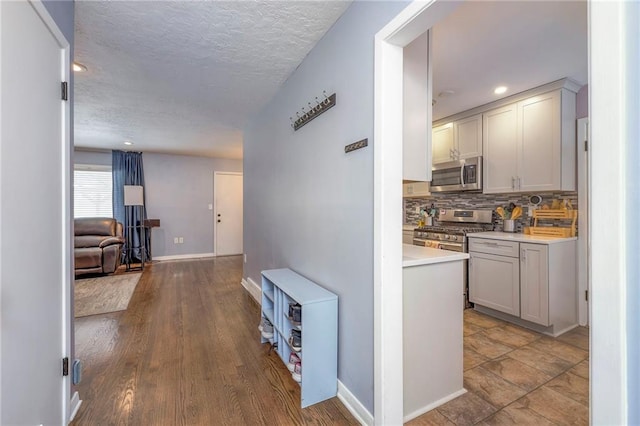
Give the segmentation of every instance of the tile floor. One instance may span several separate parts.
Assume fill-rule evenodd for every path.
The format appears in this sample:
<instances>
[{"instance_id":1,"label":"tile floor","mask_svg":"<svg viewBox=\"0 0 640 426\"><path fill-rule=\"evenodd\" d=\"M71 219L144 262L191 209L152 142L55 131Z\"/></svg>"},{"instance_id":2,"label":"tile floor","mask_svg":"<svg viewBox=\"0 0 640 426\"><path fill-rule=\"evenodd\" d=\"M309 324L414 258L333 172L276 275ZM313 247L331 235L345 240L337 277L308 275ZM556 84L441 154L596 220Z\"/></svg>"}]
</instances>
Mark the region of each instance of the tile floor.
<instances>
[{"instance_id":1,"label":"tile floor","mask_svg":"<svg viewBox=\"0 0 640 426\"><path fill-rule=\"evenodd\" d=\"M589 336L587 328L579 327L557 338L551 338L468 309L464 315L464 386L467 393L409 422L411 426L424 425L589 425Z\"/></svg>"}]
</instances>

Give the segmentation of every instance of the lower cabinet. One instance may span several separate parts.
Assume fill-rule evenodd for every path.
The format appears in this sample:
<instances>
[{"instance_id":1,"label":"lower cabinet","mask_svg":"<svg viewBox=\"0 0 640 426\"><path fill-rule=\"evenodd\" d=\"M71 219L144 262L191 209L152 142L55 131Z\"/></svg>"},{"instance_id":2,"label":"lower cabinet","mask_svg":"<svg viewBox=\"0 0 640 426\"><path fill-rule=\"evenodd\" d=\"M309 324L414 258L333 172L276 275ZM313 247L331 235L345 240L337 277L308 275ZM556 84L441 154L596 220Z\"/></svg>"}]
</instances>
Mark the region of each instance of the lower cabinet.
<instances>
[{"instance_id":1,"label":"lower cabinet","mask_svg":"<svg viewBox=\"0 0 640 426\"><path fill-rule=\"evenodd\" d=\"M482 253L470 252L469 288L470 294L470 301L503 312L516 316L520 316L520 271L518 258Z\"/></svg>"},{"instance_id":2,"label":"lower cabinet","mask_svg":"<svg viewBox=\"0 0 640 426\"><path fill-rule=\"evenodd\" d=\"M469 238L470 257L469 276L469 289L470 301L478 305L548 328L550 333L555 335L577 325L576 241L571 239L549 243L531 243L475 238ZM512 318L505 316L507 320Z\"/></svg>"},{"instance_id":3,"label":"lower cabinet","mask_svg":"<svg viewBox=\"0 0 640 426\"><path fill-rule=\"evenodd\" d=\"M539 244L520 243L520 248L520 316L522 319L546 326L550 325L549 318L549 269L548 246Z\"/></svg>"},{"instance_id":4,"label":"lower cabinet","mask_svg":"<svg viewBox=\"0 0 640 426\"><path fill-rule=\"evenodd\" d=\"M262 343L269 343L292 373L292 379L301 385L301 404L303 408L333 397L337 395L337 329L338 299L336 295L289 269L262 270L262 296L261 311L262 317L260 325Z\"/></svg>"}]
</instances>

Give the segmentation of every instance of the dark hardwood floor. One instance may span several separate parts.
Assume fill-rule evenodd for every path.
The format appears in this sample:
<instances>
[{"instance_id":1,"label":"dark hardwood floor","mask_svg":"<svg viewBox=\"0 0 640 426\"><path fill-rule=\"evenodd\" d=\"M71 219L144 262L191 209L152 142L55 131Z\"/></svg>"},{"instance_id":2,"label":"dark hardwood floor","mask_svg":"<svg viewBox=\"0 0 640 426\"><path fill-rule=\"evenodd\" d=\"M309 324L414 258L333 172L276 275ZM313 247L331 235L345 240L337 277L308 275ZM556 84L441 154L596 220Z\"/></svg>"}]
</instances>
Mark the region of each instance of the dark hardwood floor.
<instances>
[{"instance_id":1,"label":"dark hardwood floor","mask_svg":"<svg viewBox=\"0 0 640 426\"><path fill-rule=\"evenodd\" d=\"M300 389L276 354L268 355L268 346L260 344L258 325L260 316L259 305L241 288L242 259L239 255L212 259L155 263L146 268L126 311L76 319L76 357L84 362L83 380L77 388L83 403L72 425L221 425L358 424L337 398L304 409L300 409Z\"/></svg>"}]
</instances>

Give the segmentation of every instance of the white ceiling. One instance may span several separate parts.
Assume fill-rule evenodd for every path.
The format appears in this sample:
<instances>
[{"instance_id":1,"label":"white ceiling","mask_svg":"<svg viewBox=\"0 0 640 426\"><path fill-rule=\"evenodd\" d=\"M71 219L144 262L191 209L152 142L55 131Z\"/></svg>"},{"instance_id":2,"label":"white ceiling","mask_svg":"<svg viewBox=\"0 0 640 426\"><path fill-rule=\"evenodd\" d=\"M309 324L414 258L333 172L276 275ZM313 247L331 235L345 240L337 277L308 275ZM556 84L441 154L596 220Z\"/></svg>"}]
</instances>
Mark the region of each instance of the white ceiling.
<instances>
[{"instance_id":1,"label":"white ceiling","mask_svg":"<svg viewBox=\"0 0 640 426\"><path fill-rule=\"evenodd\" d=\"M76 2L76 36L75 59L88 67L88 72L75 74L75 146L84 148L121 149L234 158L242 158L242 128L249 118L266 104L311 49L348 7L349 1L232 1L196 2L174 1L104 1L82 0ZM567 76L582 84L587 83L587 3L582 1L473 1L465 2L434 28L434 120L496 100L493 90L499 84L509 86L508 96ZM443 90L454 90L454 95L438 97ZM126 139L135 142L129 149L123 143Z\"/></svg>"},{"instance_id":2,"label":"white ceiling","mask_svg":"<svg viewBox=\"0 0 640 426\"><path fill-rule=\"evenodd\" d=\"M518 93L568 76L580 84L587 84L587 2L582 1L535 1L531 2L515 1L473 1L465 2L443 21L433 27L433 91L436 102L433 113L435 120ZM492 92L498 85L505 85L510 89L503 95L497 96ZM445 90L453 90L455 94L447 96L437 96Z\"/></svg>"},{"instance_id":3,"label":"white ceiling","mask_svg":"<svg viewBox=\"0 0 640 426\"><path fill-rule=\"evenodd\" d=\"M242 129L249 117L263 107L318 41L349 6L349 1L218 1L212 2L158 1L87 1L76 1L75 60L87 66L88 72L75 74L75 147L110 149L125 149L124 140L134 141L133 150L198 155L227 158L242 158Z\"/></svg>"}]
</instances>

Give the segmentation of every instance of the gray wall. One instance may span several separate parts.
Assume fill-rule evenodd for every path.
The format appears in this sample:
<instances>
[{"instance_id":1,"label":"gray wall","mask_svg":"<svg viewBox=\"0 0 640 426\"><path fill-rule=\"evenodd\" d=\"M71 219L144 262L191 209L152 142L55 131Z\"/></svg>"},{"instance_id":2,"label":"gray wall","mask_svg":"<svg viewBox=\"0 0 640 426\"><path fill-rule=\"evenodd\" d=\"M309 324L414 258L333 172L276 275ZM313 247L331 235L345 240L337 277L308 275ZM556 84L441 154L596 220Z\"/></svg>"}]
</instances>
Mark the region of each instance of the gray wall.
<instances>
[{"instance_id":1,"label":"gray wall","mask_svg":"<svg viewBox=\"0 0 640 426\"><path fill-rule=\"evenodd\" d=\"M143 153L146 191L145 196L148 217L160 219L161 227L152 229L152 257L179 255L214 253L213 211L208 209L208 205L213 203L213 181L214 171L242 172L242 164L241 160L232 160L187 156ZM174 244L173 237L184 237L184 244Z\"/></svg>"},{"instance_id":2,"label":"gray wall","mask_svg":"<svg viewBox=\"0 0 640 426\"><path fill-rule=\"evenodd\" d=\"M213 203L213 177L215 171L242 172L242 162L238 160L218 159L214 158L150 153L143 153L143 159L145 178L145 199L148 218L160 219L161 227L152 229L152 255L154 259L163 256L210 254L214 252L213 211L208 209L208 205ZM76 148L74 158L76 164L112 165L112 152L88 151ZM173 237L184 237L184 244L174 244Z\"/></svg>"},{"instance_id":3,"label":"gray wall","mask_svg":"<svg viewBox=\"0 0 640 426\"><path fill-rule=\"evenodd\" d=\"M339 334L338 375L342 383L373 413L374 360L373 353L373 158L374 35L407 5L403 2L354 2L345 13L310 53L273 99L246 129L244 143L244 246L247 259L243 275L259 284L261 269L288 267L339 295ZM337 93L337 105L296 132L291 128L289 118L317 96L321 97L323 90ZM364 138L369 138L369 147L348 154L344 154L344 146Z\"/></svg>"}]
</instances>

